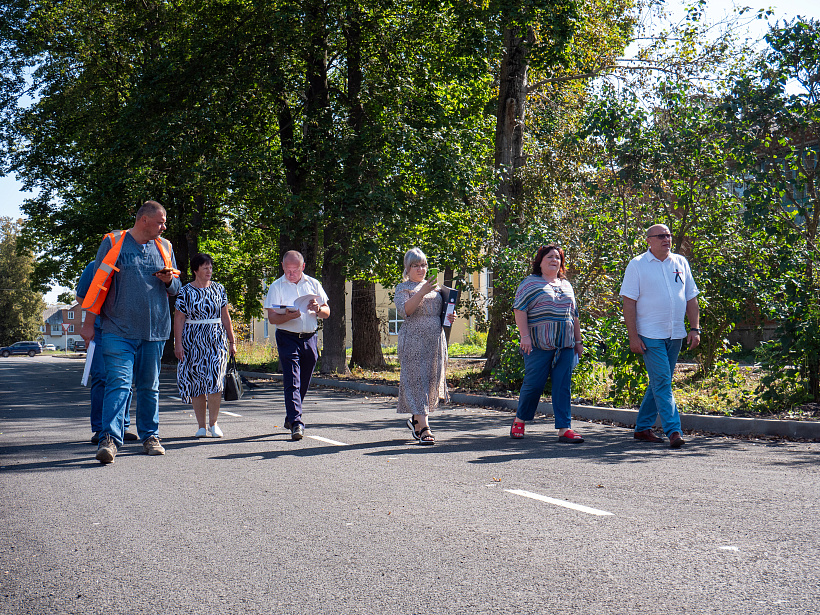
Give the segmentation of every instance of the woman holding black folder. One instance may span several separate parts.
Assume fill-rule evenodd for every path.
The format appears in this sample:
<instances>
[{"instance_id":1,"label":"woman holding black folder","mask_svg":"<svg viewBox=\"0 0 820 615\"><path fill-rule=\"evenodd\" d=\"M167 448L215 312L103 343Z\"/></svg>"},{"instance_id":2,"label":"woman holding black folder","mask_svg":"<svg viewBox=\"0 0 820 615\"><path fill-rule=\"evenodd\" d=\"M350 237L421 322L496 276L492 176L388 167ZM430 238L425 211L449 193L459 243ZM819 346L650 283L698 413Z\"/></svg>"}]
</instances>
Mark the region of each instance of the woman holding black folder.
<instances>
[{"instance_id":1,"label":"woman holding black folder","mask_svg":"<svg viewBox=\"0 0 820 615\"><path fill-rule=\"evenodd\" d=\"M442 299L441 290L433 275L427 280L428 266L426 257L420 249L414 248L405 253L404 262L403 282L395 288L395 302L399 316L404 319L398 334L398 356L401 368L397 413L411 413L407 425L420 444L431 445L435 443L435 437L429 427L428 415L438 407L440 399L449 399L445 376L448 357L446 339L441 325ZM455 319L452 314L447 317L451 323Z\"/></svg>"}]
</instances>

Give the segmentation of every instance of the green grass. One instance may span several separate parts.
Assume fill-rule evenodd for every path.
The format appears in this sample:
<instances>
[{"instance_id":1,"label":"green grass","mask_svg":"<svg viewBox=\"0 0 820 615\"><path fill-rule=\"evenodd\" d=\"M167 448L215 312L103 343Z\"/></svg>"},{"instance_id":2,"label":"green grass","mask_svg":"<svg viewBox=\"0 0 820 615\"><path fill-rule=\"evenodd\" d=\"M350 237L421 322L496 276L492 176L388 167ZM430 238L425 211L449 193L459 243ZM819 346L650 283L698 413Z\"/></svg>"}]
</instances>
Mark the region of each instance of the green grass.
<instances>
[{"instance_id":1,"label":"green grass","mask_svg":"<svg viewBox=\"0 0 820 615\"><path fill-rule=\"evenodd\" d=\"M486 345L482 345L467 343L450 343L448 349L448 354L452 357L480 357L484 355L486 349Z\"/></svg>"},{"instance_id":2,"label":"green grass","mask_svg":"<svg viewBox=\"0 0 820 615\"><path fill-rule=\"evenodd\" d=\"M802 408L775 408L762 402L756 390L761 376L755 368L724 358L711 375L703 376L692 366L679 366L675 374L673 391L680 410L685 413L714 414L733 416L750 416L773 415L784 418L810 418ZM448 367L448 383L451 389L514 398L520 390L516 387L509 387L495 378L482 375L483 362L464 366L463 362L451 361ZM572 396L585 404L610 406L613 392L612 369L602 364L594 364L590 369L574 374ZM242 342L237 349L237 362L250 371L278 372L278 357L275 346ZM354 367L344 379L398 384L400 373L395 346L382 347L388 368L377 371ZM451 358L481 356L484 352L484 345L453 343L448 346ZM549 395L549 384L545 394Z\"/></svg>"},{"instance_id":3,"label":"green grass","mask_svg":"<svg viewBox=\"0 0 820 615\"><path fill-rule=\"evenodd\" d=\"M241 342L237 345L236 362L249 371L272 372L278 372L279 368L278 353L275 345L261 344L256 344L247 341Z\"/></svg>"},{"instance_id":4,"label":"green grass","mask_svg":"<svg viewBox=\"0 0 820 615\"><path fill-rule=\"evenodd\" d=\"M468 357L483 356L485 350L485 346L466 343L450 343L448 346L448 354L452 357ZM382 346L382 352L384 356L395 356L397 353L397 345ZM349 358L352 353L350 347L346 350L346 354Z\"/></svg>"}]
</instances>

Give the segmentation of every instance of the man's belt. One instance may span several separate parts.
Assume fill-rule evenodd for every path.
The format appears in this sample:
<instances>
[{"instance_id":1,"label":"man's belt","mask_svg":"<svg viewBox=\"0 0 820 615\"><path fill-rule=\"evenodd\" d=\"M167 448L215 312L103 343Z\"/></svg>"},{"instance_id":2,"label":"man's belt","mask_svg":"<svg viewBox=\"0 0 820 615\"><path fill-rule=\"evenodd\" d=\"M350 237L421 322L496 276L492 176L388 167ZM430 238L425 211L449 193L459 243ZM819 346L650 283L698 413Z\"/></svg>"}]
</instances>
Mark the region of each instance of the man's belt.
<instances>
[{"instance_id":1,"label":"man's belt","mask_svg":"<svg viewBox=\"0 0 820 615\"><path fill-rule=\"evenodd\" d=\"M300 339L307 339L315 335L316 331L311 332L307 333L297 333L281 329L277 329L278 332L284 335Z\"/></svg>"}]
</instances>

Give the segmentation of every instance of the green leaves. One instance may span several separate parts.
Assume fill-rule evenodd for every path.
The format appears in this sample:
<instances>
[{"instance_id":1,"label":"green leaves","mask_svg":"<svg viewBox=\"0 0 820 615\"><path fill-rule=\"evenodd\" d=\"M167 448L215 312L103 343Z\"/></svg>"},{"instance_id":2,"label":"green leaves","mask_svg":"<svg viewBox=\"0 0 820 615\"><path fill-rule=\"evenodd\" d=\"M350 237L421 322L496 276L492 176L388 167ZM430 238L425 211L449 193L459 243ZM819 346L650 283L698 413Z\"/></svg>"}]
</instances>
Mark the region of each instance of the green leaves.
<instances>
[{"instance_id":1,"label":"green leaves","mask_svg":"<svg viewBox=\"0 0 820 615\"><path fill-rule=\"evenodd\" d=\"M820 68L820 22L796 20L772 27L766 37L769 48L761 59L735 81L730 102L724 106L726 126L731 137L730 144L739 179L744 182L745 221L771 238L780 247L766 276L768 285L761 285L766 313L778 323L778 338L763 349L762 356L768 372L761 382L767 396L776 396L781 392L797 399L802 395L820 402L820 354L817 347L820 283L817 273L820 257L817 234L820 217L818 160L820 127L818 104Z\"/></svg>"},{"instance_id":2,"label":"green leaves","mask_svg":"<svg viewBox=\"0 0 820 615\"><path fill-rule=\"evenodd\" d=\"M0 221L0 345L5 346L21 340L35 340L39 338L44 306L41 293L43 289L39 287L32 278L34 260L31 252L20 245L18 240L20 231L18 222L4 216Z\"/></svg>"}]
</instances>

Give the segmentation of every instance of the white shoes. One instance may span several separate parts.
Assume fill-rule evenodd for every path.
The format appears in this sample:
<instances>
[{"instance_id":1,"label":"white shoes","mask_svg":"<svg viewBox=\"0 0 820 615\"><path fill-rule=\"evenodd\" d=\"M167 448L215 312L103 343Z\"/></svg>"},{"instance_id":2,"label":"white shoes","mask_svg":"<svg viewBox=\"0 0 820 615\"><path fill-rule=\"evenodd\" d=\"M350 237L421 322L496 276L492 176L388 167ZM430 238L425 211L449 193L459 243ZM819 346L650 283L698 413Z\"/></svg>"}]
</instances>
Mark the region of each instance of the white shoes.
<instances>
[{"instance_id":1,"label":"white shoes","mask_svg":"<svg viewBox=\"0 0 820 615\"><path fill-rule=\"evenodd\" d=\"M214 423L211 427L210 425L210 430L213 437L217 438L221 438L224 435L218 424Z\"/></svg>"},{"instance_id":2,"label":"white shoes","mask_svg":"<svg viewBox=\"0 0 820 615\"><path fill-rule=\"evenodd\" d=\"M206 428L202 427L197 430L197 431L195 435L196 438L202 438L207 436L208 432L207 432Z\"/></svg>"}]
</instances>

